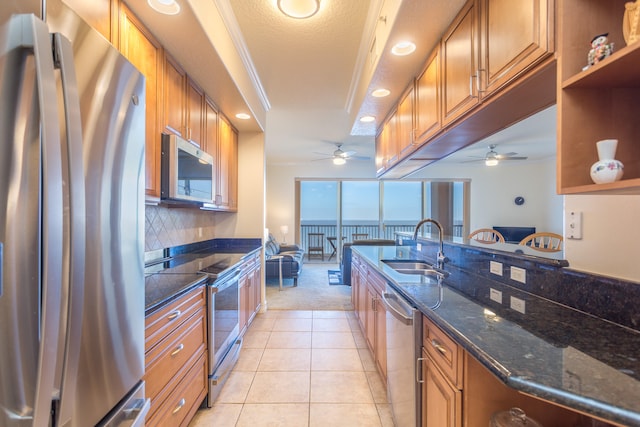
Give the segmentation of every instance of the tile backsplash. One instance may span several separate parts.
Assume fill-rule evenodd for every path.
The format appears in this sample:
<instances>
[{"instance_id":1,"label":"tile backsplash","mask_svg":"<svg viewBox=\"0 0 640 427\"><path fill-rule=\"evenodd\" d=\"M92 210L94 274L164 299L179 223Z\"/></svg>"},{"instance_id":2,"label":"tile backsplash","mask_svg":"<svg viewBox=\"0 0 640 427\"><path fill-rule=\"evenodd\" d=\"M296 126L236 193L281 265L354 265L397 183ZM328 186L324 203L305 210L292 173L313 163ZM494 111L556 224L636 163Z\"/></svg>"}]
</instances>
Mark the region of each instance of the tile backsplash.
<instances>
[{"instance_id":1,"label":"tile backsplash","mask_svg":"<svg viewBox=\"0 0 640 427\"><path fill-rule=\"evenodd\" d=\"M215 214L209 211L203 211L198 209L178 208L169 208L158 206L151 206L147 205L145 208L145 252L164 248L177 246L186 244L215 238Z\"/></svg>"}]
</instances>

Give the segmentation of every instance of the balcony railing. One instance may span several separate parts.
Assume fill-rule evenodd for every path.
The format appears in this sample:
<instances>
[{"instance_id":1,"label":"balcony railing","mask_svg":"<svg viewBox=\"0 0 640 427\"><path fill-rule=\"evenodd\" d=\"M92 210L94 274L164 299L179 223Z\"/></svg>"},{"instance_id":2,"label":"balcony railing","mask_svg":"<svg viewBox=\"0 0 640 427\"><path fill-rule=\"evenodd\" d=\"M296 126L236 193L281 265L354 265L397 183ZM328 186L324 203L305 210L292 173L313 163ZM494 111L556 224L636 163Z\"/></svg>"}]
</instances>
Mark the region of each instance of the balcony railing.
<instances>
[{"instance_id":1,"label":"balcony railing","mask_svg":"<svg viewBox=\"0 0 640 427\"><path fill-rule=\"evenodd\" d=\"M383 226L381 231L379 225L343 225L341 229L342 243L352 242L359 239L385 239L394 240L396 236L395 232L406 232L413 233L415 226L414 222L411 224L396 224ZM320 233L324 234L323 244L324 244L325 259L328 259L332 254L334 249L331 244L328 238L335 238L334 243L337 249L336 253L331 260L339 259L339 246L337 240L337 226L324 224L305 224L301 226L301 234L298 242L305 251L307 251L309 241L308 237L309 233ZM462 225L458 226L454 226L454 236L461 237ZM431 224L425 224L421 229L421 233L430 233Z\"/></svg>"}]
</instances>

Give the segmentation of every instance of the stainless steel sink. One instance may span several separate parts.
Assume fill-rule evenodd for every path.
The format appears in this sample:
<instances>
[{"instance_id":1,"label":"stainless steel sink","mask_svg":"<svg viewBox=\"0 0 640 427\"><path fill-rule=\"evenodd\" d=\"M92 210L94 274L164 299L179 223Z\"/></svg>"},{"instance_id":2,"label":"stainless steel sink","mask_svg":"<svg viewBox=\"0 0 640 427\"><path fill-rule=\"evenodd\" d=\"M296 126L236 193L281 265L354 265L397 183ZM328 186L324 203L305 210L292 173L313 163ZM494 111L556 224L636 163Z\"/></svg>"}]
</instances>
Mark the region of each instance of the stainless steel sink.
<instances>
[{"instance_id":1,"label":"stainless steel sink","mask_svg":"<svg viewBox=\"0 0 640 427\"><path fill-rule=\"evenodd\" d=\"M433 266L423 261L409 260L382 260L382 262L393 269L397 272L403 274L407 274L429 276L440 279L445 277L446 274L433 268Z\"/></svg>"}]
</instances>

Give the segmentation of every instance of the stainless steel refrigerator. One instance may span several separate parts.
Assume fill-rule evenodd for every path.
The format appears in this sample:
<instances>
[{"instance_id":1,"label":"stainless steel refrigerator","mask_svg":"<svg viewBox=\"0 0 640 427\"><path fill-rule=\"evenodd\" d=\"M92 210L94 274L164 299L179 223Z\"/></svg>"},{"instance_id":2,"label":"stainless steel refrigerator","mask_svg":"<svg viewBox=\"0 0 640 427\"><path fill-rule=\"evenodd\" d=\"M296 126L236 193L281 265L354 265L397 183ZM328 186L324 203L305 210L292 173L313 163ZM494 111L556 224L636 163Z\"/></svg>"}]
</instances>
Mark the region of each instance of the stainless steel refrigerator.
<instances>
[{"instance_id":1,"label":"stainless steel refrigerator","mask_svg":"<svg viewBox=\"0 0 640 427\"><path fill-rule=\"evenodd\" d=\"M144 77L111 45L58 0L44 2L29 0L3 0L0 6L0 427L46 426L143 425L149 403L144 394L144 276L144 123L145 108Z\"/></svg>"}]
</instances>

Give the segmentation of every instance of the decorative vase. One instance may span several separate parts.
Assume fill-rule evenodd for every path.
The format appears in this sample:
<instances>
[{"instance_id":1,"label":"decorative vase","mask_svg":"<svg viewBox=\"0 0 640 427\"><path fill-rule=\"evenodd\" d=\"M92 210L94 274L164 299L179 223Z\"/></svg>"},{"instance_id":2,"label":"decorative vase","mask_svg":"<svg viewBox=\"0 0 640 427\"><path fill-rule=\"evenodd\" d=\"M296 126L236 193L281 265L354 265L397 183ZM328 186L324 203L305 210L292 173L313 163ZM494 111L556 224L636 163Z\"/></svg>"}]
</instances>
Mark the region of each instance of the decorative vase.
<instances>
[{"instance_id":1,"label":"decorative vase","mask_svg":"<svg viewBox=\"0 0 640 427\"><path fill-rule=\"evenodd\" d=\"M590 172L592 180L597 184L610 183L622 179L624 166L620 161L615 160L615 156L618 140L616 139L607 139L596 142L599 160L591 166Z\"/></svg>"}]
</instances>

